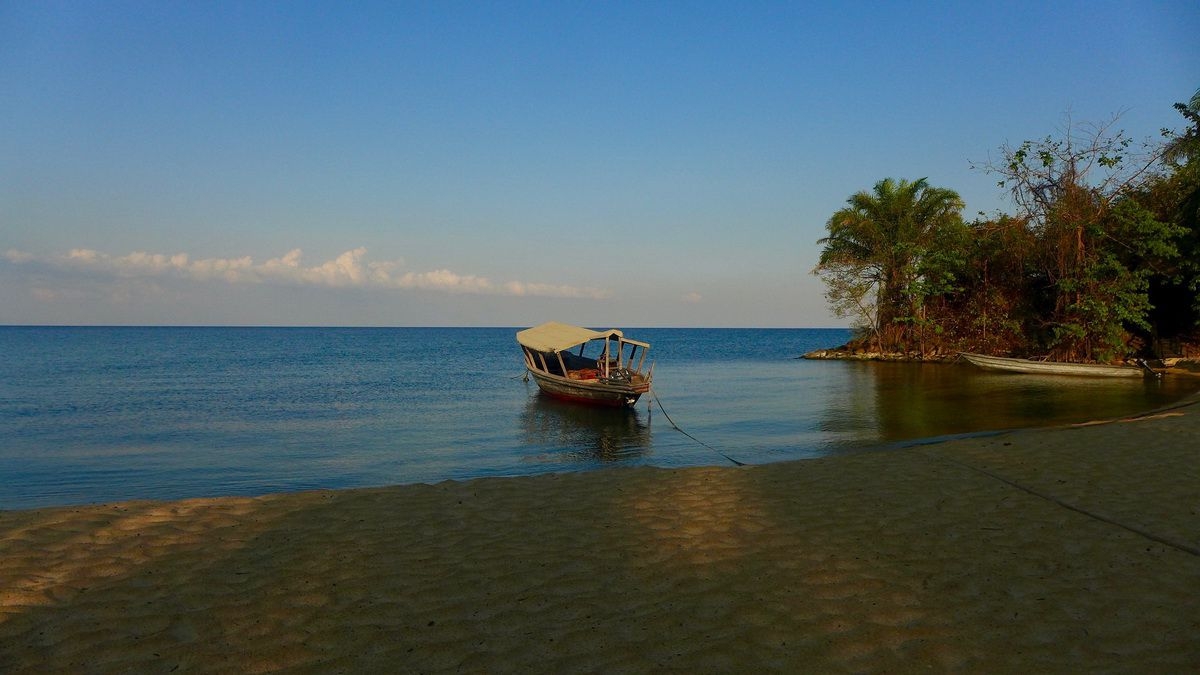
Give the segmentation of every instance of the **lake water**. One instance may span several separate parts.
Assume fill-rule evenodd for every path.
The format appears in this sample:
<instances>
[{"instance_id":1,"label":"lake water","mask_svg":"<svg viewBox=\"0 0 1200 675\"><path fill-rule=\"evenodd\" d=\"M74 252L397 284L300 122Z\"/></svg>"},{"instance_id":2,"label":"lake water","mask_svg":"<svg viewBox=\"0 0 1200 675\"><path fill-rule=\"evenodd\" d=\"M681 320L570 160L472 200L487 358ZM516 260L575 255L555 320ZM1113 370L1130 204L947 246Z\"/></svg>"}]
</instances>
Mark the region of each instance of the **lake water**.
<instances>
[{"instance_id":1,"label":"lake water","mask_svg":"<svg viewBox=\"0 0 1200 675\"><path fill-rule=\"evenodd\" d=\"M844 343L849 333L835 329L626 329L628 336L651 342L658 405L650 410L646 396L633 411L594 410L542 398L532 381L525 382L514 328L200 328L0 327L0 509L152 498L163 499L382 485L644 465L672 467L730 463L719 453L748 464L828 456L910 439L1111 417L1165 405L1200 389L1200 380L1103 380L992 374L964 364L934 365L797 360L799 353ZM673 429L662 409L704 446Z\"/></svg>"}]
</instances>

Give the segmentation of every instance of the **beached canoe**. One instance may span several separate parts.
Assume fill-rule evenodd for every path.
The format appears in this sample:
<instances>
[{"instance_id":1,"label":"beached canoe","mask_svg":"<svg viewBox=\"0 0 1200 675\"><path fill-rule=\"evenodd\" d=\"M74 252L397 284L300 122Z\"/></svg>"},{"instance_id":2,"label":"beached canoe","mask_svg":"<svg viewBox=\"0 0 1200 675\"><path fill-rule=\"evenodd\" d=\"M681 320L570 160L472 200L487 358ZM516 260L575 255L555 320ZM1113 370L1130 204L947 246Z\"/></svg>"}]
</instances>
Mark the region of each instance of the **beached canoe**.
<instances>
[{"instance_id":1,"label":"beached canoe","mask_svg":"<svg viewBox=\"0 0 1200 675\"><path fill-rule=\"evenodd\" d=\"M1018 373L1102 377L1143 377L1147 372L1139 367L1096 364L1070 363L999 357L969 353L961 353L960 356L967 361L981 368Z\"/></svg>"},{"instance_id":2,"label":"beached canoe","mask_svg":"<svg viewBox=\"0 0 1200 675\"><path fill-rule=\"evenodd\" d=\"M522 348L527 370L543 393L558 399L594 405L617 407L634 405L643 393L650 391L653 367L643 371L650 344L626 338L620 330L597 331L556 322L550 322L517 332L516 337ZM595 356L587 357L585 353L591 345L596 345Z\"/></svg>"}]
</instances>

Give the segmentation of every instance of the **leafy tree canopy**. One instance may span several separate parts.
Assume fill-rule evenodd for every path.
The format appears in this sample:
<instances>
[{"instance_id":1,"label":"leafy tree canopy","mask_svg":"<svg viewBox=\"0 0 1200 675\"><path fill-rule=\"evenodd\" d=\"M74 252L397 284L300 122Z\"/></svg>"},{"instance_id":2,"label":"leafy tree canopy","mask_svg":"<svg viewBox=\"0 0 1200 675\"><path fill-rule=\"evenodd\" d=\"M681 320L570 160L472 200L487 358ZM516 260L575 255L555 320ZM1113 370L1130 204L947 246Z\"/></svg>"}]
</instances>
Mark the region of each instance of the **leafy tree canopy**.
<instances>
[{"instance_id":1,"label":"leafy tree canopy","mask_svg":"<svg viewBox=\"0 0 1200 675\"><path fill-rule=\"evenodd\" d=\"M1134 143L1115 123L1068 125L1058 135L1001 147L1001 160L976 167L999 176L998 184L1010 194L1017 213L967 225L961 220L963 202L953 190L931 186L927 180L885 179L847 199L846 206L831 216L816 272L825 282L828 302L838 316L851 318L862 331L859 343L892 352L929 352L980 349L1000 353L1038 353L1065 360L1113 361L1139 351L1160 351L1159 340L1200 326L1200 90L1186 103L1175 106L1189 124L1182 133L1165 131L1160 142Z\"/></svg>"}]
</instances>

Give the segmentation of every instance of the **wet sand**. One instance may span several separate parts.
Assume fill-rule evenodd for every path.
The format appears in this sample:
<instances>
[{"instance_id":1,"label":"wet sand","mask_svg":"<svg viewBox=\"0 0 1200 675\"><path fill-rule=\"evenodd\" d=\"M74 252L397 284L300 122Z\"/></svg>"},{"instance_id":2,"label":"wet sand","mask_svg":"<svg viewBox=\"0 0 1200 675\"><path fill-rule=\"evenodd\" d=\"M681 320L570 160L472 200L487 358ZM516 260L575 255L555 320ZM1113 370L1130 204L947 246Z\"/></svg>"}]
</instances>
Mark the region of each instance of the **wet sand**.
<instances>
[{"instance_id":1,"label":"wet sand","mask_svg":"<svg viewBox=\"0 0 1200 675\"><path fill-rule=\"evenodd\" d=\"M767 670L798 672L1197 672L1200 662L1200 404L1191 404L1134 419L1066 428L1024 431L822 459L744 468L633 469L343 491L0 512L0 672L719 672Z\"/></svg>"}]
</instances>

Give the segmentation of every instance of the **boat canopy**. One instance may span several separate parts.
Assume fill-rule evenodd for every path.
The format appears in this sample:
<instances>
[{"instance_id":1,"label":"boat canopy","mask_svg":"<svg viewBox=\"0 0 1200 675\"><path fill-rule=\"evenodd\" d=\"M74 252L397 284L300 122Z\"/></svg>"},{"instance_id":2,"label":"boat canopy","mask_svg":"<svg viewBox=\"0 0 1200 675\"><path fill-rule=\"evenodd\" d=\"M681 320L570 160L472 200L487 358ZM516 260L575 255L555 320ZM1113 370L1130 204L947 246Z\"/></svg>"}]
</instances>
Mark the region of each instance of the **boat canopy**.
<instances>
[{"instance_id":1,"label":"boat canopy","mask_svg":"<svg viewBox=\"0 0 1200 675\"><path fill-rule=\"evenodd\" d=\"M624 339L621 331L614 329L603 331L597 331L558 322L548 322L541 325L518 332L516 337L520 345L537 352L554 353L567 350L592 340L615 338L642 346L642 343Z\"/></svg>"}]
</instances>

